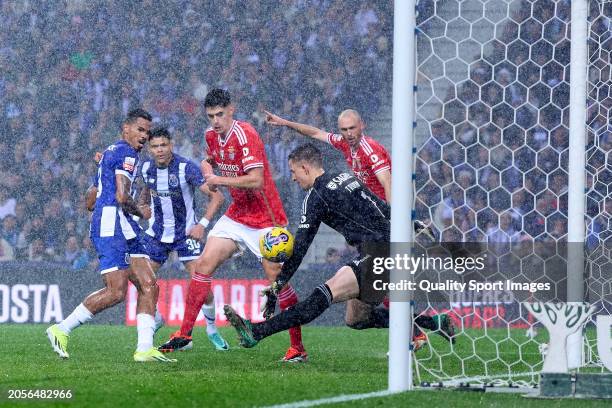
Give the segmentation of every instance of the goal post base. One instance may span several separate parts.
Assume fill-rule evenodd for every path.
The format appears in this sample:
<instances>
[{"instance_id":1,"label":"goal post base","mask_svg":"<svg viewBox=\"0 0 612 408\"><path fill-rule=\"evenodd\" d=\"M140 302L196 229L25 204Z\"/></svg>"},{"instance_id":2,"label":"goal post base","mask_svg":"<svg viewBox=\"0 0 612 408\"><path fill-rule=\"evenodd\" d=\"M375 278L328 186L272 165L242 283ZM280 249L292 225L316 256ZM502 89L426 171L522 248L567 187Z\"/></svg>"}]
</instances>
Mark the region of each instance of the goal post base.
<instances>
[{"instance_id":1,"label":"goal post base","mask_svg":"<svg viewBox=\"0 0 612 408\"><path fill-rule=\"evenodd\" d=\"M540 392L538 397L551 398L569 398L592 399L612 399L612 373L577 373L573 374L565 373L542 373L540 379Z\"/></svg>"}]
</instances>

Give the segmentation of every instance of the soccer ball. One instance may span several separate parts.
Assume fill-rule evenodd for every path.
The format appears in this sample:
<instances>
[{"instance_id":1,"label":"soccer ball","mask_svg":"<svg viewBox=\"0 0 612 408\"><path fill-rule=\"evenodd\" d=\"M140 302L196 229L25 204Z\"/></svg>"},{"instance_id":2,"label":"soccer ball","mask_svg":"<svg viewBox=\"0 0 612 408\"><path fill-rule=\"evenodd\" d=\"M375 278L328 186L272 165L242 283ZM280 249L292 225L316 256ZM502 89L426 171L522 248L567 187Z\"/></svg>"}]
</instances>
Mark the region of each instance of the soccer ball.
<instances>
[{"instance_id":1,"label":"soccer ball","mask_svg":"<svg viewBox=\"0 0 612 408\"><path fill-rule=\"evenodd\" d=\"M292 256L294 244L294 238L290 232L286 228L280 227L276 227L260 237L259 245L262 256L266 259L272 262L281 263L287 261Z\"/></svg>"}]
</instances>

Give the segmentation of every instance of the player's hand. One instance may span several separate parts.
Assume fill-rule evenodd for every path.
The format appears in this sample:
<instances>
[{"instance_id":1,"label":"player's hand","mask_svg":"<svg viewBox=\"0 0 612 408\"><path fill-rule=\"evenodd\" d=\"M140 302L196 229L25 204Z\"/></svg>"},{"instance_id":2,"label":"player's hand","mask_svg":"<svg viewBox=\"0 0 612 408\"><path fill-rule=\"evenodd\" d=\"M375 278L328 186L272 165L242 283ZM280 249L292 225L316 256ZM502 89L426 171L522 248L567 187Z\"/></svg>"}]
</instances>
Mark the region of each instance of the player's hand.
<instances>
[{"instance_id":1,"label":"player's hand","mask_svg":"<svg viewBox=\"0 0 612 408\"><path fill-rule=\"evenodd\" d=\"M264 297L264 302L261 309L264 318L267 320L273 317L276 307L277 297L279 291L277 283L273 281L272 285L269 286L260 291L260 296Z\"/></svg>"},{"instance_id":2,"label":"player's hand","mask_svg":"<svg viewBox=\"0 0 612 408\"><path fill-rule=\"evenodd\" d=\"M102 159L103 153L99 152L95 152L94 156L94 160L96 164L99 164Z\"/></svg>"},{"instance_id":3,"label":"player's hand","mask_svg":"<svg viewBox=\"0 0 612 408\"><path fill-rule=\"evenodd\" d=\"M266 123L270 125L277 126L284 126L285 124L285 120L278 116L268 111L264 110L264 111L266 115Z\"/></svg>"},{"instance_id":4,"label":"player's hand","mask_svg":"<svg viewBox=\"0 0 612 408\"><path fill-rule=\"evenodd\" d=\"M204 226L198 223L192 227L188 233L189 236L198 241L202 241L205 235L205 230Z\"/></svg>"},{"instance_id":5,"label":"player's hand","mask_svg":"<svg viewBox=\"0 0 612 408\"><path fill-rule=\"evenodd\" d=\"M152 215L152 212L150 206L146 205L140 205L142 206L138 206L138 208L142 214L142 218L146 220L150 219Z\"/></svg>"},{"instance_id":6,"label":"player's hand","mask_svg":"<svg viewBox=\"0 0 612 408\"><path fill-rule=\"evenodd\" d=\"M430 227L421 221L419 220L415 220L414 223L414 230L417 236L419 234L423 234L432 241L436 241L435 235L431 227Z\"/></svg>"},{"instance_id":7,"label":"player's hand","mask_svg":"<svg viewBox=\"0 0 612 408\"><path fill-rule=\"evenodd\" d=\"M208 174L213 174L213 168L211 164L205 159L206 160L202 160L200 166L202 174L206 176Z\"/></svg>"},{"instance_id":8,"label":"player's hand","mask_svg":"<svg viewBox=\"0 0 612 408\"><path fill-rule=\"evenodd\" d=\"M217 191L212 189L215 188L215 189L219 186L220 178L220 177L214 174L207 174L209 175L205 175L206 181L206 183L211 190L212 191Z\"/></svg>"}]
</instances>

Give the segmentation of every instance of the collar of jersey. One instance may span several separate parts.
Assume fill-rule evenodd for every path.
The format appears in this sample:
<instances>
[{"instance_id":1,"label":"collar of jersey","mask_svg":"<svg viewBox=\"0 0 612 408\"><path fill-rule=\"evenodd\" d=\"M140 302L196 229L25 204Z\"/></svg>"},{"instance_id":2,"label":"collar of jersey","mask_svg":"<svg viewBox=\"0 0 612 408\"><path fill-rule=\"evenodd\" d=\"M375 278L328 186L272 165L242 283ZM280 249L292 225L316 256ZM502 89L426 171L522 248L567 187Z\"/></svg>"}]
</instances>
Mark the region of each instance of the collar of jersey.
<instances>
[{"instance_id":1,"label":"collar of jersey","mask_svg":"<svg viewBox=\"0 0 612 408\"><path fill-rule=\"evenodd\" d=\"M354 152L353 149L350 145L349 148L349 150L351 154L352 158L356 158L359 151L363 149L363 142L364 142L366 137L368 137L364 134L363 134L360 140L358 147Z\"/></svg>"},{"instance_id":2,"label":"collar of jersey","mask_svg":"<svg viewBox=\"0 0 612 408\"><path fill-rule=\"evenodd\" d=\"M224 147L227 143L231 137L234 132L236 125L237 120L233 120L232 126L226 135L225 139L222 139L220 134L216 134L218 135L218 140L221 147Z\"/></svg>"}]
</instances>

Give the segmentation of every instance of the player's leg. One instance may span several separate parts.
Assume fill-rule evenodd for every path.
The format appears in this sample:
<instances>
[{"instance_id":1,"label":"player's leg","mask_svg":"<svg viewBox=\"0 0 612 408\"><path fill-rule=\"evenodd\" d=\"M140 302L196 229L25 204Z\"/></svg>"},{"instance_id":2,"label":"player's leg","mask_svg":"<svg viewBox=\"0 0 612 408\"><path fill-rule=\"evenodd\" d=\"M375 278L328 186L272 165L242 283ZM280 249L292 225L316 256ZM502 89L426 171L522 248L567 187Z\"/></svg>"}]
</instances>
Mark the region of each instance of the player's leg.
<instances>
[{"instance_id":1,"label":"player's leg","mask_svg":"<svg viewBox=\"0 0 612 408\"><path fill-rule=\"evenodd\" d=\"M91 237L99 257L99 266L105 287L87 296L83 302L77 306L71 314L58 324L53 325L45 331L55 352L62 358L68 358L67 347L68 339L71 331L90 320L96 314L124 300L127 288L129 262L128 264L127 244L125 240L112 237Z\"/></svg>"},{"instance_id":2,"label":"player's leg","mask_svg":"<svg viewBox=\"0 0 612 408\"><path fill-rule=\"evenodd\" d=\"M249 320L243 319L227 304L224 309L228 319L237 331L243 347L253 347L264 338L296 326L306 324L317 318L333 303L340 303L358 297L360 292L358 281L356 275L351 266L342 266L335 275L324 284L318 286L308 298L298 303L293 307L261 323L251 324Z\"/></svg>"},{"instance_id":3,"label":"player's leg","mask_svg":"<svg viewBox=\"0 0 612 408\"><path fill-rule=\"evenodd\" d=\"M139 246L132 249L136 252L144 252L149 259L149 265L155 276L160 268L166 261L170 255L171 249L168 244L163 243L143 231L138 238L139 242ZM164 318L156 307L154 318L155 323L154 332L155 334L164 324Z\"/></svg>"},{"instance_id":4,"label":"player's leg","mask_svg":"<svg viewBox=\"0 0 612 408\"><path fill-rule=\"evenodd\" d=\"M71 331L92 319L94 315L124 300L127 288L127 279L128 271L126 269L109 272L104 274L103 279L105 287L87 296L84 301L75 308L71 314L58 324L52 326L47 329L47 335L54 350L61 358L68 358L67 347L68 339Z\"/></svg>"},{"instance_id":5,"label":"player's leg","mask_svg":"<svg viewBox=\"0 0 612 408\"><path fill-rule=\"evenodd\" d=\"M302 342L301 327L297 326L291 328L288 330L290 338L290 346L282 360L288 362L297 362L306 361L308 356ZM291 285L287 284L281 291L278 296L279 307L281 311L284 311L298 303L298 298L297 294ZM262 258L262 266L267 279L271 282L274 282L280 273L282 266L280 263L274 263Z\"/></svg>"},{"instance_id":6,"label":"player's leg","mask_svg":"<svg viewBox=\"0 0 612 408\"><path fill-rule=\"evenodd\" d=\"M214 295L212 291L210 291L201 310L206 320L206 330L208 339L212 343L216 350L225 351L229 349L229 345L228 344L218 331L215 323L216 317L216 312L215 308ZM186 262L185 266L191 278L195 271L195 266L193 259ZM179 260L182 259L180 251L179 252Z\"/></svg>"},{"instance_id":7,"label":"player's leg","mask_svg":"<svg viewBox=\"0 0 612 408\"><path fill-rule=\"evenodd\" d=\"M213 229L207 239L202 255L193 261L193 273L189 285L185 303L185 311L182 323L180 329L171 336L170 340L159 347L160 352L169 352L181 350L188 344L191 343L191 333L200 310L211 292L212 292L212 275L218 266L228 259L235 253L238 248L235 242L231 239L212 236Z\"/></svg>"},{"instance_id":8,"label":"player's leg","mask_svg":"<svg viewBox=\"0 0 612 408\"><path fill-rule=\"evenodd\" d=\"M153 345L153 338L155 331L155 320L154 316L156 312L159 289L154 271L149 259L141 254L137 254L136 256L132 255L129 279L134 284L138 292L137 307L137 329L138 337L137 346L134 356L134 360L138 362L174 362L177 360L169 359L159 352Z\"/></svg>"},{"instance_id":9,"label":"player's leg","mask_svg":"<svg viewBox=\"0 0 612 408\"><path fill-rule=\"evenodd\" d=\"M347 303L345 322L348 326L354 329L360 330L372 328L388 328L389 324L389 308L383 304L376 306L371 305L356 299L351 299ZM445 314L439 314L434 316L420 315L414 315L414 326L413 339L414 349L416 350L424 346L427 341L427 336L421 329L425 329L434 331L449 341L454 342L454 329L451 319Z\"/></svg>"}]
</instances>

